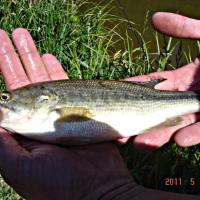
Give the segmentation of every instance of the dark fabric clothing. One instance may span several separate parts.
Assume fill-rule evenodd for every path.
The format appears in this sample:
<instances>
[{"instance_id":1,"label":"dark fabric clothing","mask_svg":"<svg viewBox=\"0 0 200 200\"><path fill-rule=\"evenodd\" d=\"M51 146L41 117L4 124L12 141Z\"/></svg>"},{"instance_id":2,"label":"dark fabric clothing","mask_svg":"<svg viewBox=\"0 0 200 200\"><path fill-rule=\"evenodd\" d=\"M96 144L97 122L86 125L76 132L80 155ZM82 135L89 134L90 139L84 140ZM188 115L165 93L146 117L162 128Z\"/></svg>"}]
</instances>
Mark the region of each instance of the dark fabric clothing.
<instances>
[{"instance_id":1,"label":"dark fabric clothing","mask_svg":"<svg viewBox=\"0 0 200 200\"><path fill-rule=\"evenodd\" d=\"M160 190L149 189L139 185L137 185L134 183L130 183L130 184L123 186L122 187L112 191L100 199L103 200L200 200L200 196L198 195L192 195L175 193L162 191Z\"/></svg>"}]
</instances>

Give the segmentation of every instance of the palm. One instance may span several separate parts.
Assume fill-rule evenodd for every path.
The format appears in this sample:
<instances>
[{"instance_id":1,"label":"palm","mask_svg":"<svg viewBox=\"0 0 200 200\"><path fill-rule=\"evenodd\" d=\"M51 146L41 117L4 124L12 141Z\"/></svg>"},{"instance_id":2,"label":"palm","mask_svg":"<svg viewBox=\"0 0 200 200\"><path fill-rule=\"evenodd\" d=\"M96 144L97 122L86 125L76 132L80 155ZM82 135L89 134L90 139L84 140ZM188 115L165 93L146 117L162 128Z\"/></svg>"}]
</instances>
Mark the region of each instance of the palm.
<instances>
[{"instance_id":1,"label":"palm","mask_svg":"<svg viewBox=\"0 0 200 200\"><path fill-rule=\"evenodd\" d=\"M121 158L116 146L110 143L86 146L72 147L66 148L53 145L39 143L34 141L28 140L22 137L17 137L17 146L16 151L20 150L20 154L18 154L17 162L15 162L15 168L8 168L3 174L8 183L12 186L21 194L29 199L80 199L83 195L87 200L87 195L92 199L97 199L98 195L103 195L100 191L100 189L106 191L107 186L115 188L118 184L125 184L128 182L133 181ZM9 179L10 175L12 177L16 177L14 182ZM22 176L18 175L19 171L26 175ZM12 161L5 159L4 164ZM79 191L77 193L77 187Z\"/></svg>"}]
</instances>

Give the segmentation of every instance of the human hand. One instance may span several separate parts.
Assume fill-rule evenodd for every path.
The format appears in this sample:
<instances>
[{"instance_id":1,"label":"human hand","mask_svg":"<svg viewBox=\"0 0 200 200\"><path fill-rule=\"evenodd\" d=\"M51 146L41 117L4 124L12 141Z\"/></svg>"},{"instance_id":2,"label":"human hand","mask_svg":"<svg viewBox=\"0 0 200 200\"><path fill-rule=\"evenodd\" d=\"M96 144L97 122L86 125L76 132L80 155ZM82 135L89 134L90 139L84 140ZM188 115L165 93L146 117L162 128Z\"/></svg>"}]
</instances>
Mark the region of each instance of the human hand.
<instances>
[{"instance_id":1,"label":"human hand","mask_svg":"<svg viewBox=\"0 0 200 200\"><path fill-rule=\"evenodd\" d=\"M136 146L143 147L153 147L153 148L162 146L169 141L173 135L176 143L181 146L191 146L200 143L200 122L197 122L199 117L195 114L191 114L183 117L183 121L180 125L173 127L162 129L157 131L153 131L142 134L136 137L134 141ZM167 80L155 86L155 89L168 90L176 90L180 91L195 90L200 86L200 61L198 57L191 63L186 65L181 68L172 71L158 72L147 75L130 78L127 80L136 81L146 81L162 77L167 79ZM152 20L154 27L161 32L174 37L185 38L200 39L200 20L196 20L176 14L170 13L159 12L153 15ZM126 138L122 141L125 142Z\"/></svg>"},{"instance_id":2,"label":"human hand","mask_svg":"<svg viewBox=\"0 0 200 200\"><path fill-rule=\"evenodd\" d=\"M135 185L132 178L123 161L115 145L111 143L76 147L61 147L42 143L27 139L23 137L12 135L4 130L0 130L0 171L6 182L10 185L20 194L30 200L32 199L36 200L44 199L55 200L64 199L97 199L101 196L111 195L109 191L115 191L115 188L123 188L123 185ZM4 31L0 29L0 68L5 78L8 91L25 85L33 83L59 79L66 79L67 77L58 60L52 54L44 54L41 58L39 55L30 34L24 29L15 29L12 35L13 44L14 43L22 62L20 62L19 58L14 49L10 40Z\"/></svg>"}]
</instances>

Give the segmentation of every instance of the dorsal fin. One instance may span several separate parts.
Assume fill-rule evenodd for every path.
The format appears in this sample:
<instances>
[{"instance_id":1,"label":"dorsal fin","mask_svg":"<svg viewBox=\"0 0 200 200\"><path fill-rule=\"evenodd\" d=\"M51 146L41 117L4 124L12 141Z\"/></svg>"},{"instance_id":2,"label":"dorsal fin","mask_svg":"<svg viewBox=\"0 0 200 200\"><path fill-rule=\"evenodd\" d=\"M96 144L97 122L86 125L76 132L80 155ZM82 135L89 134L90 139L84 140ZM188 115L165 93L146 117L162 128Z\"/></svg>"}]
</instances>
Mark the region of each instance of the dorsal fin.
<instances>
[{"instance_id":1,"label":"dorsal fin","mask_svg":"<svg viewBox=\"0 0 200 200\"><path fill-rule=\"evenodd\" d=\"M156 79L148 81L141 82L135 81L127 81L131 83L140 85L145 86L151 88L155 88L153 87L159 83L163 82L164 81L168 79L163 78L159 78L157 79Z\"/></svg>"}]
</instances>

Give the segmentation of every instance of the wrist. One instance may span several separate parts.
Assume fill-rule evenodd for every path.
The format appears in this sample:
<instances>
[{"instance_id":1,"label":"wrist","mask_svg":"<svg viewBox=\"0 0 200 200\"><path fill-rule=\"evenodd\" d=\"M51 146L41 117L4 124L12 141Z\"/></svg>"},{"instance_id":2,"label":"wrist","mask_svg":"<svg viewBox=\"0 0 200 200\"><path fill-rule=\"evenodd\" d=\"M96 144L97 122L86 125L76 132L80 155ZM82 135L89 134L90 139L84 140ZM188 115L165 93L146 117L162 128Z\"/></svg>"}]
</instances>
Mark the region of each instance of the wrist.
<instances>
[{"instance_id":1,"label":"wrist","mask_svg":"<svg viewBox=\"0 0 200 200\"><path fill-rule=\"evenodd\" d=\"M108 188L106 192L99 198L102 200L111 200L109 199L116 200L131 200L136 196L140 196L140 193L144 192L144 187L141 186L137 184L132 180L129 181L129 182L121 184L119 182L118 186L117 184L113 187L112 188Z\"/></svg>"},{"instance_id":2,"label":"wrist","mask_svg":"<svg viewBox=\"0 0 200 200\"><path fill-rule=\"evenodd\" d=\"M107 180L107 182L103 185L97 189L92 192L88 193L88 195L83 199L92 200L97 200L95 199L104 200L120 200L133 199L130 197L133 197L132 194L135 194L141 191L141 192L143 191L139 189L143 187L135 183L132 178L128 179L126 178L124 179L117 180L115 181L111 180Z\"/></svg>"},{"instance_id":3,"label":"wrist","mask_svg":"<svg viewBox=\"0 0 200 200\"><path fill-rule=\"evenodd\" d=\"M101 200L133 200L146 200L151 199L158 200L162 199L163 200L199 200L199 196L186 194L175 193L169 192L153 189L146 188L140 185L139 185L132 180L128 183L122 185L118 185L118 187L113 188L107 191L107 193L106 193L99 198Z\"/></svg>"}]
</instances>

